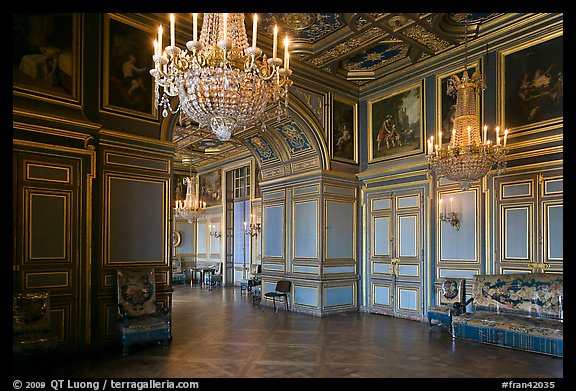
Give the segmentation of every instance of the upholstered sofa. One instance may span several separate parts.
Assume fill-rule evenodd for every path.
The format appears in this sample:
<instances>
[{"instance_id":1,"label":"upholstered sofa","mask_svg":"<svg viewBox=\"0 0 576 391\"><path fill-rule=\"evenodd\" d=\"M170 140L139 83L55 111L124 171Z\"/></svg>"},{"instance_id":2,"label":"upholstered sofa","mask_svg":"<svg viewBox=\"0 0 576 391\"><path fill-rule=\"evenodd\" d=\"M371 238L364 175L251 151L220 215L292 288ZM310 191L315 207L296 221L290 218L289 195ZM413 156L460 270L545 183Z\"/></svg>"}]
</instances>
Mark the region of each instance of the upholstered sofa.
<instances>
[{"instance_id":1,"label":"upholstered sofa","mask_svg":"<svg viewBox=\"0 0 576 391\"><path fill-rule=\"evenodd\" d=\"M498 274L474 276L472 288L472 310L452 318L452 331L454 337L555 356L563 357L563 275L548 273L526 273L522 274Z\"/></svg>"}]
</instances>

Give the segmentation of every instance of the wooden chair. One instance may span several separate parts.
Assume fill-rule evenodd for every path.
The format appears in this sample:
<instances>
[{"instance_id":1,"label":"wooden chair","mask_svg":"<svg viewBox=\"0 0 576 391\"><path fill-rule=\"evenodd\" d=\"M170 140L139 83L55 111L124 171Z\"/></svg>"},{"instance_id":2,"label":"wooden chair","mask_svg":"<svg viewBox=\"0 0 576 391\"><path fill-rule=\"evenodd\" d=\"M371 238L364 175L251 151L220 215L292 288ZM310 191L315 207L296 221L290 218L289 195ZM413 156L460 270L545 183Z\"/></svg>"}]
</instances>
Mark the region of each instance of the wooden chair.
<instances>
[{"instance_id":1,"label":"wooden chair","mask_svg":"<svg viewBox=\"0 0 576 391\"><path fill-rule=\"evenodd\" d=\"M288 295L290 291L291 286L291 282L287 280L279 280L276 284L274 291L264 293L263 300L262 310L264 310L265 303L267 298L272 298L275 312L276 314L278 310L277 304L276 306L276 301L282 299L284 300L286 306L286 310L289 311Z\"/></svg>"},{"instance_id":2,"label":"wooden chair","mask_svg":"<svg viewBox=\"0 0 576 391\"><path fill-rule=\"evenodd\" d=\"M123 269L117 271L118 309L118 328L120 332L122 347L122 354L127 356L129 346L138 343L162 341L164 348L168 347L171 336L170 309L161 306L156 302L155 269L149 268L146 269Z\"/></svg>"}]
</instances>

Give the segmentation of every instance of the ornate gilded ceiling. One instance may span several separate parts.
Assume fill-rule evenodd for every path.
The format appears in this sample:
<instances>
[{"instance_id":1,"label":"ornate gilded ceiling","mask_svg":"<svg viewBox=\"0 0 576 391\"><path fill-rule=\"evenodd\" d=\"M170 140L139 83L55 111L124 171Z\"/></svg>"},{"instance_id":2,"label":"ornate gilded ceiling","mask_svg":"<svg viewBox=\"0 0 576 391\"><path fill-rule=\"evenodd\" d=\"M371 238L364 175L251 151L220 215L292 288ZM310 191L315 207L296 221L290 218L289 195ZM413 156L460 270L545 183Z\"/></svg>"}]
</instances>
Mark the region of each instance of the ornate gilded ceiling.
<instances>
[{"instance_id":1,"label":"ornate gilded ceiling","mask_svg":"<svg viewBox=\"0 0 576 391\"><path fill-rule=\"evenodd\" d=\"M463 43L466 28L470 40L481 33L481 28L487 25L495 26L504 14L486 13L261 13L259 17L258 38L271 42L273 28L276 23L279 27L281 39L287 34L291 41L291 59L316 69L327 77L340 79L361 86L397 72L410 72L410 67L425 59L438 55ZM192 157L193 166L200 167L246 154L251 143L259 142L254 136L257 132L244 132L225 143L219 141L211 134L197 129L193 124L185 123L174 127L173 138L177 145L176 167L183 157ZM252 14L246 14L247 31L251 32Z\"/></svg>"}]
</instances>

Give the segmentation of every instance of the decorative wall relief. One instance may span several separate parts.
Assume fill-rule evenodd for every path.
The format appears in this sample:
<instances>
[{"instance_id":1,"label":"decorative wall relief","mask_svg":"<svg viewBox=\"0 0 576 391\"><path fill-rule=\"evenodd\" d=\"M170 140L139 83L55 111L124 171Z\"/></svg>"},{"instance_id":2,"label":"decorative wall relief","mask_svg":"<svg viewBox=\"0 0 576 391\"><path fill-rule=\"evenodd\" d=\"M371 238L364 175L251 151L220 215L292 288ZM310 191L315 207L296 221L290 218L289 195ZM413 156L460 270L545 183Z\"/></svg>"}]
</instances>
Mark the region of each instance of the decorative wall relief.
<instances>
[{"instance_id":1,"label":"decorative wall relief","mask_svg":"<svg viewBox=\"0 0 576 391\"><path fill-rule=\"evenodd\" d=\"M292 121L288 121L276 127L280 132L287 142L289 146L291 153L295 154L312 148L306 136L300 128L296 123Z\"/></svg>"}]
</instances>

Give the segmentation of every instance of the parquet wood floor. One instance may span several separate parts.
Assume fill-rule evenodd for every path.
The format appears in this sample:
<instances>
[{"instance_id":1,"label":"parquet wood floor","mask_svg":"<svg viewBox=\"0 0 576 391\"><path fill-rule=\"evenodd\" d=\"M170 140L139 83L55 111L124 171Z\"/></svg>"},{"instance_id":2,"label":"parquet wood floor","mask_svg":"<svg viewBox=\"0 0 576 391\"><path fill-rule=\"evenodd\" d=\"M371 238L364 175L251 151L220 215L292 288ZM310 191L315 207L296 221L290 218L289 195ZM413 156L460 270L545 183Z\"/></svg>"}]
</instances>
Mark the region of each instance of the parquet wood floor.
<instances>
[{"instance_id":1,"label":"parquet wood floor","mask_svg":"<svg viewBox=\"0 0 576 391\"><path fill-rule=\"evenodd\" d=\"M83 355L67 359L45 360L40 364L34 364L34 370L53 378L264 378L270 379L289 378L419 378L553 379L563 379L563 359L549 356L471 342L452 338L445 329L434 327L430 329L426 323L361 312L331 315L322 317L280 310L275 314L271 305L263 309L237 287L215 287L210 290L188 285L175 285L173 299L173 339L169 348L164 349L158 343L132 347L129 357L121 357L120 349ZM27 373L20 362L14 373Z\"/></svg>"}]
</instances>

